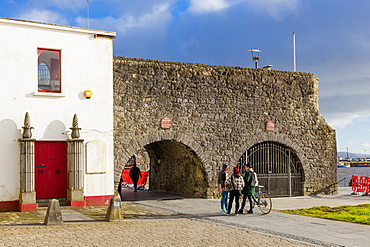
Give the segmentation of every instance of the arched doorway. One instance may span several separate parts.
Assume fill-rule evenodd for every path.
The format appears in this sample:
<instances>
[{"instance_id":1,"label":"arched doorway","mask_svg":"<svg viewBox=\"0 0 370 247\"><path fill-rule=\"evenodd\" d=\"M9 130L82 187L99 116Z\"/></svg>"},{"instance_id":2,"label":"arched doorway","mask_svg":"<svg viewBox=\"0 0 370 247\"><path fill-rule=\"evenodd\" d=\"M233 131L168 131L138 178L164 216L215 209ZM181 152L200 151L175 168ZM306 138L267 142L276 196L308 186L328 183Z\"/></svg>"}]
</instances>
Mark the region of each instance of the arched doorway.
<instances>
[{"instance_id":1,"label":"arched doorway","mask_svg":"<svg viewBox=\"0 0 370 247\"><path fill-rule=\"evenodd\" d=\"M250 162L258 176L260 185L265 186L265 190L273 196L298 196L303 195L303 184L304 176L302 166L294 150L289 147L288 146L273 142L263 142L253 146L243 154L239 161L240 165Z\"/></svg>"},{"instance_id":2,"label":"arched doorway","mask_svg":"<svg viewBox=\"0 0 370 247\"><path fill-rule=\"evenodd\" d=\"M154 190L168 192L195 197L205 198L207 194L208 185L206 173L202 163L196 153L189 147L181 143L170 140L164 140L151 143L145 146L145 148L150 158L150 164L149 187L150 190Z\"/></svg>"}]
</instances>

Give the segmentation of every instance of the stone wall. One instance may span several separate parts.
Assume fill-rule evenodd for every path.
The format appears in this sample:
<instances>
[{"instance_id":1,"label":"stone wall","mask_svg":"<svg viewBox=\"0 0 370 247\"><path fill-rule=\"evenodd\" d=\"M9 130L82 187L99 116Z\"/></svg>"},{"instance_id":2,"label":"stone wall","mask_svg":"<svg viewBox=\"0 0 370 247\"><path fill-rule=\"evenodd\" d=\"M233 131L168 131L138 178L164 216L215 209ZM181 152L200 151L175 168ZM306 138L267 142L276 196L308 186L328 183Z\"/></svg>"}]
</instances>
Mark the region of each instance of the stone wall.
<instances>
[{"instance_id":1,"label":"stone wall","mask_svg":"<svg viewBox=\"0 0 370 247\"><path fill-rule=\"evenodd\" d=\"M336 141L335 132L318 112L318 80L313 74L307 73L277 71L264 69L254 69L159 61L121 57L114 57L114 121L116 182L123 166L133 153L139 156L139 166L149 168L149 162L154 168L159 160L174 164L170 169L174 176L164 176L167 185L160 186L158 190L162 190L176 183L181 187L192 186L190 190L209 198L216 194L218 172L222 163L227 163L234 166L245 151L257 143L268 141L278 142L294 149L304 169L304 189L306 193L320 190L337 182L336 149ZM175 169L182 166L177 153L183 152L184 146L193 152L186 155L191 161L189 167L196 166L197 174L204 174L204 182L192 181L190 186L188 179L184 178L185 169ZM169 151L167 157L156 158L156 145L162 145L166 140L173 144L166 147ZM172 129L161 129L160 119L167 116L173 120ZM266 131L265 125L271 119L275 124L275 131ZM151 186L158 186L159 181L155 182L151 177Z\"/></svg>"}]
</instances>

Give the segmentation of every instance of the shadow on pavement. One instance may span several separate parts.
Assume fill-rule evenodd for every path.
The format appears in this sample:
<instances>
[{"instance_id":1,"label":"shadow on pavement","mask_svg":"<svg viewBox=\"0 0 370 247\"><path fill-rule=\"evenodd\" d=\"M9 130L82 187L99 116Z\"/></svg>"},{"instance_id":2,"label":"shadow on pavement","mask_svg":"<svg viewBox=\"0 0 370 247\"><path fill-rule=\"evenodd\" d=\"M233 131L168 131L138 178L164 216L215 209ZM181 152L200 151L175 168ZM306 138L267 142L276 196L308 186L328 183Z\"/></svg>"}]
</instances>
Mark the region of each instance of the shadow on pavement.
<instances>
[{"instance_id":1,"label":"shadow on pavement","mask_svg":"<svg viewBox=\"0 0 370 247\"><path fill-rule=\"evenodd\" d=\"M193 197L181 195L165 192L156 191L152 190L139 190L136 192L134 192L134 189L125 187L126 188L122 188L122 198L121 196L122 201L139 201L160 200L175 200L188 198L192 198Z\"/></svg>"}]
</instances>

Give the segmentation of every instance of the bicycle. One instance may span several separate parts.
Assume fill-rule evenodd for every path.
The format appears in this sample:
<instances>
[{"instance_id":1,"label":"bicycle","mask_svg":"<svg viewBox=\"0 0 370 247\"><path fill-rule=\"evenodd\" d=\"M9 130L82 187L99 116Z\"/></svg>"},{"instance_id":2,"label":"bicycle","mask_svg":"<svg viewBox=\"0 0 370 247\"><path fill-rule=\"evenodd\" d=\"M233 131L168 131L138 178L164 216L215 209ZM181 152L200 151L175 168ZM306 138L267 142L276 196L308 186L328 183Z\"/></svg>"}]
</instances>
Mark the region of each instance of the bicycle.
<instances>
[{"instance_id":1,"label":"bicycle","mask_svg":"<svg viewBox=\"0 0 370 247\"><path fill-rule=\"evenodd\" d=\"M272 208L272 201L270 195L266 192L260 191L262 190L260 189L265 187L261 185L259 185L254 188L258 188L256 192L255 196L251 197L253 198L252 203L252 208L254 208L256 204L257 205L263 214L269 214ZM249 210L245 208L244 210L247 211Z\"/></svg>"}]
</instances>

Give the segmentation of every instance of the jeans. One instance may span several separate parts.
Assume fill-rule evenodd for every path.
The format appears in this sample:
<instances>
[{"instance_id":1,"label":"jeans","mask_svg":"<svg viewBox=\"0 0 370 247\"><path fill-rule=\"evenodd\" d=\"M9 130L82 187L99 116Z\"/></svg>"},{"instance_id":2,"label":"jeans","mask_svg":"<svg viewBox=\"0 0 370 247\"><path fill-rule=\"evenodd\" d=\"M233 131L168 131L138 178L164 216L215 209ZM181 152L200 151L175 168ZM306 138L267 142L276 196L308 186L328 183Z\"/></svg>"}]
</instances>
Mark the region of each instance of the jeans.
<instances>
[{"instance_id":1,"label":"jeans","mask_svg":"<svg viewBox=\"0 0 370 247\"><path fill-rule=\"evenodd\" d=\"M228 208L228 200L229 192L227 191L223 191L221 194L221 210L227 210Z\"/></svg>"}]
</instances>

